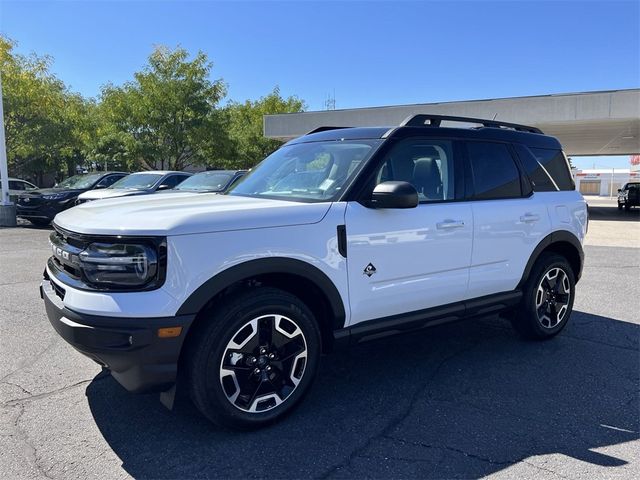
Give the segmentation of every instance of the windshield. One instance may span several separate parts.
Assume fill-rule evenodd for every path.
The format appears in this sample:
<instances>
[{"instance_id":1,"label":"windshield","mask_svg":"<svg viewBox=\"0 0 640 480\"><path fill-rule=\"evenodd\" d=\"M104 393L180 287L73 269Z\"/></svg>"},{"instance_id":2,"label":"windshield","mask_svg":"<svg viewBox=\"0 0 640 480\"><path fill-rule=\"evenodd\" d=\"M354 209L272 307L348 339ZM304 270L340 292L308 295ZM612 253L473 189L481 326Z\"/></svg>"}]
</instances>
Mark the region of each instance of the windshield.
<instances>
[{"instance_id":1,"label":"windshield","mask_svg":"<svg viewBox=\"0 0 640 480\"><path fill-rule=\"evenodd\" d=\"M60 189L88 189L104 175L102 174L87 174L85 175L76 175L68 178L56 184L53 188Z\"/></svg>"},{"instance_id":2,"label":"windshield","mask_svg":"<svg viewBox=\"0 0 640 480\"><path fill-rule=\"evenodd\" d=\"M382 140L342 140L338 141L314 142L284 146L269 156L245 177L242 182L230 190L229 194L255 197L278 198L297 201L330 201L337 198Z\"/></svg>"},{"instance_id":3,"label":"windshield","mask_svg":"<svg viewBox=\"0 0 640 480\"><path fill-rule=\"evenodd\" d=\"M153 173L141 173L137 174L131 174L119 180L109 187L109 189L126 189L141 190L150 188L158 182L163 176L163 174Z\"/></svg>"},{"instance_id":4,"label":"windshield","mask_svg":"<svg viewBox=\"0 0 640 480\"><path fill-rule=\"evenodd\" d=\"M223 191L231 179L233 174L232 172L222 172L210 171L208 172L202 172L194 175L185 180L173 189L176 190L207 191L214 191L216 192Z\"/></svg>"}]
</instances>

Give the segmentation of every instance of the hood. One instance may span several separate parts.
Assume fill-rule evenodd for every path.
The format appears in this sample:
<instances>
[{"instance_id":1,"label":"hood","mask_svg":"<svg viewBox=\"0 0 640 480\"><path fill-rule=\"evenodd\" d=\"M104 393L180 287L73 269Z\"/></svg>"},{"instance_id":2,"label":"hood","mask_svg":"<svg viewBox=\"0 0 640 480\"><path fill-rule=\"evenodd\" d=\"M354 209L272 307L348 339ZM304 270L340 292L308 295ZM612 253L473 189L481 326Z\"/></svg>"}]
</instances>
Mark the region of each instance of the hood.
<instances>
[{"instance_id":1,"label":"hood","mask_svg":"<svg viewBox=\"0 0 640 480\"><path fill-rule=\"evenodd\" d=\"M127 196L138 195L148 193L146 190L118 189L114 189L104 188L102 189L96 189L88 191L80 195L78 199L85 200L94 200L111 198L115 198Z\"/></svg>"},{"instance_id":2,"label":"hood","mask_svg":"<svg viewBox=\"0 0 640 480\"><path fill-rule=\"evenodd\" d=\"M70 189L58 188L40 188L42 189L31 190L21 193L20 196L38 196L58 194L70 195L77 194L85 190Z\"/></svg>"},{"instance_id":3,"label":"hood","mask_svg":"<svg viewBox=\"0 0 640 480\"><path fill-rule=\"evenodd\" d=\"M331 203L307 203L224 195L209 193L176 193L169 195L156 194L137 197L128 197L85 203L60 213L53 219L56 225L73 232L100 235L178 235L272 227L317 223L325 216Z\"/></svg>"}]
</instances>

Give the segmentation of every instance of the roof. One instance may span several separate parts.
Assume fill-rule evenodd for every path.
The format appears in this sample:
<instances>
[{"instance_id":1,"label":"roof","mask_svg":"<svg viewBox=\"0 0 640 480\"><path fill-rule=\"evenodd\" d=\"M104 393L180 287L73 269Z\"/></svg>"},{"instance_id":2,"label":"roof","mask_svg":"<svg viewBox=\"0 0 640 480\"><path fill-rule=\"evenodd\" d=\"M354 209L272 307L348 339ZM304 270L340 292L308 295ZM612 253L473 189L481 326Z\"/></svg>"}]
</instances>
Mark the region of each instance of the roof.
<instances>
[{"instance_id":1,"label":"roof","mask_svg":"<svg viewBox=\"0 0 640 480\"><path fill-rule=\"evenodd\" d=\"M402 126L398 127L364 127L342 128L321 131L299 137L290 141L286 145L291 145L311 142L366 139L401 138L416 136L478 140L491 140L521 143L532 147L539 148L562 149L561 145L556 138L547 135L492 127L465 128L420 126Z\"/></svg>"},{"instance_id":2,"label":"roof","mask_svg":"<svg viewBox=\"0 0 640 480\"><path fill-rule=\"evenodd\" d=\"M345 128L326 130L302 136L292 140L287 144L305 143L309 142L343 140L364 139L378 139L383 137L392 127L363 127L359 128Z\"/></svg>"}]
</instances>

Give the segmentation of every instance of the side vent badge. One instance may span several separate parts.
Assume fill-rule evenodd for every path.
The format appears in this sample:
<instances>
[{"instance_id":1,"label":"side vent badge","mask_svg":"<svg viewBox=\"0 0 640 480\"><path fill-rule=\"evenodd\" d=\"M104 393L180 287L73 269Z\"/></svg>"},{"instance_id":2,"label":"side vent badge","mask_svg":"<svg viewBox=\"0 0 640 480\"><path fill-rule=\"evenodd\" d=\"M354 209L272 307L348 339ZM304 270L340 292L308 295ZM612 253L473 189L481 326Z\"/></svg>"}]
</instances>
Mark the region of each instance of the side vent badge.
<instances>
[{"instance_id":1,"label":"side vent badge","mask_svg":"<svg viewBox=\"0 0 640 480\"><path fill-rule=\"evenodd\" d=\"M375 267L372 263L369 263L365 268L363 272L363 274L368 275L366 276L371 277L377 271Z\"/></svg>"}]
</instances>

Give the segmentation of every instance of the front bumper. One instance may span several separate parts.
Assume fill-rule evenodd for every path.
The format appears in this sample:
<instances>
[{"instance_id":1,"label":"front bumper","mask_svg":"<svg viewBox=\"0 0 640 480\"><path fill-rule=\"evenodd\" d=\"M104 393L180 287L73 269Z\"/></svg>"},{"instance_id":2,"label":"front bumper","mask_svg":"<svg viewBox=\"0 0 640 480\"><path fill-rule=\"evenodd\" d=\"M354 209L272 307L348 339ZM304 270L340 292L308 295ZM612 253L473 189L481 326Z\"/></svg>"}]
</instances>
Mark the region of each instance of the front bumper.
<instances>
[{"instance_id":1,"label":"front bumper","mask_svg":"<svg viewBox=\"0 0 640 480\"><path fill-rule=\"evenodd\" d=\"M36 218L52 220L57 214L75 205L75 198L72 201L56 202L51 201L34 206L27 206L19 202L16 205L16 213L18 217L27 219L32 218Z\"/></svg>"},{"instance_id":2,"label":"front bumper","mask_svg":"<svg viewBox=\"0 0 640 480\"><path fill-rule=\"evenodd\" d=\"M61 337L78 351L109 369L116 380L127 390L137 393L166 390L175 383L177 375L177 366L184 339L195 315L187 315L159 318L127 318L86 315L73 311L63 306L64 289L45 278L40 287L40 291L50 323ZM159 328L182 327L181 335L170 338L159 338L157 334Z\"/></svg>"}]
</instances>

